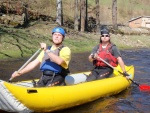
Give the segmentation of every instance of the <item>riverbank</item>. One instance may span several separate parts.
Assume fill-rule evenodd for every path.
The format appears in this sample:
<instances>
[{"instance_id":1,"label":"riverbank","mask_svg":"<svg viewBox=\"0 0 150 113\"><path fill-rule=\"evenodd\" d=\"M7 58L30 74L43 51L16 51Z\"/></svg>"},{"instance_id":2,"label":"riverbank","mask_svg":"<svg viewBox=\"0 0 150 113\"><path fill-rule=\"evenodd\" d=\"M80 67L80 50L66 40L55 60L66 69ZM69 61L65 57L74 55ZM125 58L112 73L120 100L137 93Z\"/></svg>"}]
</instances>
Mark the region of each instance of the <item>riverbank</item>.
<instances>
[{"instance_id":1,"label":"riverbank","mask_svg":"<svg viewBox=\"0 0 150 113\"><path fill-rule=\"evenodd\" d=\"M44 42L48 44L49 45L51 45L51 42L48 40L51 39L51 30L58 25L47 23L33 23L27 28L17 28L2 26L0 28L0 49L1 47L0 56L0 60L9 59L20 58L24 57L28 57L35 53L38 49L40 47L39 44L40 42ZM85 32L77 32L70 29L65 28L65 29L67 32L65 39L64 44L71 48L72 52L75 53L79 53L91 51L92 48L99 43L99 40L100 34ZM150 48L150 36L146 35L125 35L115 34L111 34L111 41L117 45L119 49L123 50L124 49L144 48Z\"/></svg>"}]
</instances>

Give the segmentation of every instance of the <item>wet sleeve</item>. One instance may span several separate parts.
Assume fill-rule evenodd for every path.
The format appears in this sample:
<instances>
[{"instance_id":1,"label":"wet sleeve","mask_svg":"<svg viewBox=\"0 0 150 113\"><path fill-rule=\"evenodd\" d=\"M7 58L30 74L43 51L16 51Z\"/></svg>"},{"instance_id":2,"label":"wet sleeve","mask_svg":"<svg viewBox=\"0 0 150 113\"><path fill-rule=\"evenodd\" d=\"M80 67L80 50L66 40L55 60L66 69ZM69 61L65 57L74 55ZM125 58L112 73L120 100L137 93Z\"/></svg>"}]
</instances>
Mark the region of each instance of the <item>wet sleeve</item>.
<instances>
[{"instance_id":1,"label":"wet sleeve","mask_svg":"<svg viewBox=\"0 0 150 113\"><path fill-rule=\"evenodd\" d=\"M116 58L121 57L121 54L119 50L116 46L113 46L112 49L112 53Z\"/></svg>"},{"instance_id":2,"label":"wet sleeve","mask_svg":"<svg viewBox=\"0 0 150 113\"><path fill-rule=\"evenodd\" d=\"M91 54L93 54L97 53L99 46L98 44L97 46L95 46L91 52Z\"/></svg>"}]
</instances>

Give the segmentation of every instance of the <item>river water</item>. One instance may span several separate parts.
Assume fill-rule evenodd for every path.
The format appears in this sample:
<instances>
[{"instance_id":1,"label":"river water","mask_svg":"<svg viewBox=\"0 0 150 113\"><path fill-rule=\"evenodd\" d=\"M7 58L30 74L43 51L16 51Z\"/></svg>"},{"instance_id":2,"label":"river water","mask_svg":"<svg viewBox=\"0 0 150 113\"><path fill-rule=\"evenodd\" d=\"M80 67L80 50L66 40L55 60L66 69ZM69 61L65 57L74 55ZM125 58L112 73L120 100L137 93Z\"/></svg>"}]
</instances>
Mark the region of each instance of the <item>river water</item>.
<instances>
[{"instance_id":1,"label":"river water","mask_svg":"<svg viewBox=\"0 0 150 113\"><path fill-rule=\"evenodd\" d=\"M126 90L116 95L104 98L101 98L92 102L65 110L54 112L57 113L107 113L150 113L150 92L148 92L140 91L138 86L132 84L132 86ZM149 61L150 55L150 49L135 49L133 50L129 50L121 51L123 59L126 65L134 65L135 69L135 76L134 80L138 83L141 84L145 84L150 86L150 59ZM70 65L70 69L72 73L86 71L90 70L93 68L91 63L89 62L87 58L90 53L88 52L86 53L74 54L72 55L72 59ZM13 71L17 70L28 60L24 58L24 59L19 60L7 61L0 61L0 79L8 81ZM39 78L41 74L37 68L29 74L24 75L17 78L16 77L14 81L25 80L30 79Z\"/></svg>"}]
</instances>

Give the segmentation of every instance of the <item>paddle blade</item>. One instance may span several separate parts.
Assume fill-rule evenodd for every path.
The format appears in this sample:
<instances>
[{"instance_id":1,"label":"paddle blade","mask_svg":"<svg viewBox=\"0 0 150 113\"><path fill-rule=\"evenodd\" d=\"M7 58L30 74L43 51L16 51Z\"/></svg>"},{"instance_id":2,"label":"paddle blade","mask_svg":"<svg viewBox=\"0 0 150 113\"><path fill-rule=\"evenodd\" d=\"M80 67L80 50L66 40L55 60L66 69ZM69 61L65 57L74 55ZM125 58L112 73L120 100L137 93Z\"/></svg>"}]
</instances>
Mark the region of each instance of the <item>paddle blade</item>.
<instances>
[{"instance_id":1,"label":"paddle blade","mask_svg":"<svg viewBox=\"0 0 150 113\"><path fill-rule=\"evenodd\" d=\"M141 91L150 91L150 86L144 84L139 86Z\"/></svg>"}]
</instances>

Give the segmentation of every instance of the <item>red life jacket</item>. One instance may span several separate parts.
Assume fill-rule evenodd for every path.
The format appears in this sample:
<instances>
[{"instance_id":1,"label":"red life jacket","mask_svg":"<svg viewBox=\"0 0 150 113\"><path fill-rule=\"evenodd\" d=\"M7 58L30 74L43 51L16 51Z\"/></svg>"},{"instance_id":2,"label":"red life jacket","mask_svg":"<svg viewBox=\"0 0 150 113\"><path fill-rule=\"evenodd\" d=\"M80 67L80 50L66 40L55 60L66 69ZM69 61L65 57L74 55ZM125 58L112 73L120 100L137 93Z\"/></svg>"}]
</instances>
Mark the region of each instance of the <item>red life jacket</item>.
<instances>
[{"instance_id":1,"label":"red life jacket","mask_svg":"<svg viewBox=\"0 0 150 113\"><path fill-rule=\"evenodd\" d=\"M118 61L116 57L112 55L112 48L113 44L110 43L110 45L109 43L105 49L102 49L102 44L99 45L99 48L97 52L98 56L114 67L116 67L118 65ZM95 64L97 66L102 66L103 67L108 65L106 64L102 61L99 59L98 58Z\"/></svg>"}]
</instances>

